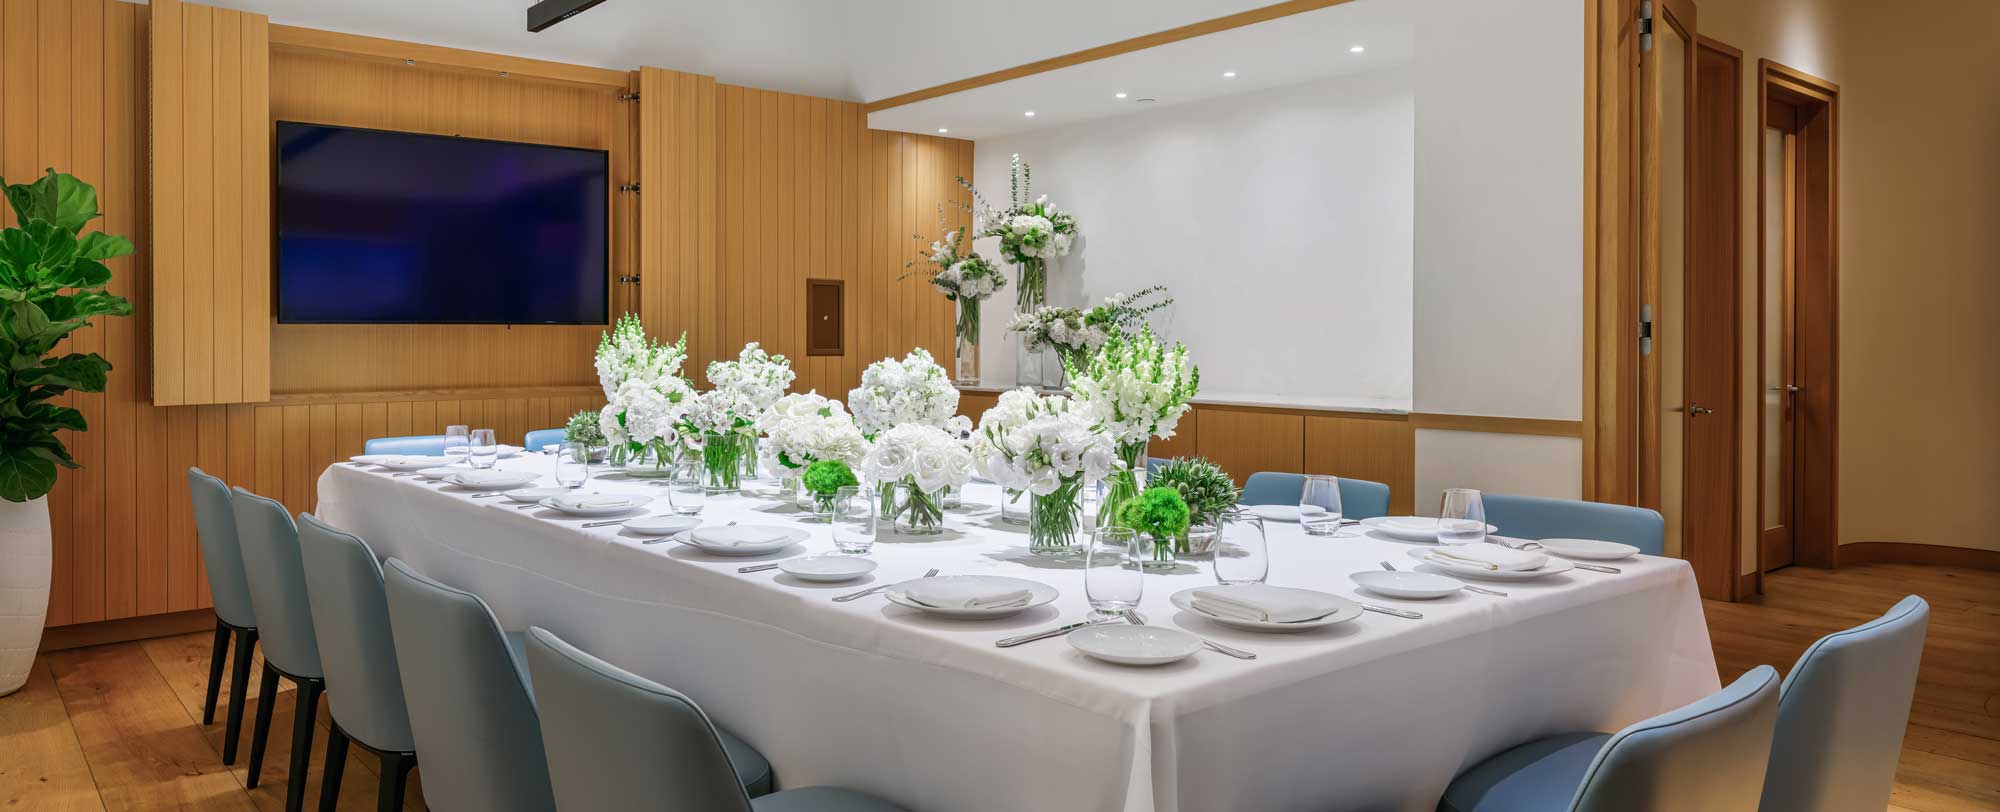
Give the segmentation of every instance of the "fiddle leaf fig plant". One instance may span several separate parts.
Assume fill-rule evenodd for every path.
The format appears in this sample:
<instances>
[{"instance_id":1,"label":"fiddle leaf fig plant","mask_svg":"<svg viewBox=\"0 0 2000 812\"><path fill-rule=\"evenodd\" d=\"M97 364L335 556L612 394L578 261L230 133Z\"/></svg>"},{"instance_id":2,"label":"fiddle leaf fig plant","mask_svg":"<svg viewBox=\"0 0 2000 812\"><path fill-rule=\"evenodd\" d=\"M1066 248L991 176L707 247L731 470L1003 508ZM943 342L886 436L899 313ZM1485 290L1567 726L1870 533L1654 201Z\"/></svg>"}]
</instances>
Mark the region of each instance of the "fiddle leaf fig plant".
<instances>
[{"instance_id":1,"label":"fiddle leaf fig plant","mask_svg":"<svg viewBox=\"0 0 2000 812\"><path fill-rule=\"evenodd\" d=\"M88 428L81 412L53 401L66 392L103 392L111 364L96 353L55 353L67 334L90 324L93 317L130 315L134 310L129 300L103 291L113 274L103 261L135 252L129 240L99 232L81 233L86 223L100 215L93 186L49 168L45 176L30 184L1 184L17 225L0 231L0 498L21 503L46 495L56 482L58 467L78 468L56 432L63 430L83 431Z\"/></svg>"}]
</instances>

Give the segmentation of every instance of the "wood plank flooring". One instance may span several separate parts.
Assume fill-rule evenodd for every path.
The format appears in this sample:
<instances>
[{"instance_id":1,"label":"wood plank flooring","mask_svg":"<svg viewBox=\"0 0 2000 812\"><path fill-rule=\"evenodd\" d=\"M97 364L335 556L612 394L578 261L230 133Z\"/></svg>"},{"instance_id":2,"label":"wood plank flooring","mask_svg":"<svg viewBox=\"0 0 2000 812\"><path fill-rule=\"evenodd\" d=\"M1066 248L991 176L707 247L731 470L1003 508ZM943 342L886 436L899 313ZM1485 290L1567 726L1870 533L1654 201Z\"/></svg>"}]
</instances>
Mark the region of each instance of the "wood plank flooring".
<instances>
[{"instance_id":1,"label":"wood plank flooring","mask_svg":"<svg viewBox=\"0 0 2000 812\"><path fill-rule=\"evenodd\" d=\"M203 633L44 654L24 690L0 700L0 809L60 812L147 810L280 810L285 793L292 707L290 683L279 692L263 779L258 788L246 791L247 733L258 700L254 668L243 749L234 768L220 764L226 684L215 725L199 725L210 636ZM1813 639L1873 618L1907 593L1923 595L1933 608L1912 716L1889 812L2000 812L2000 572L1871 563L1834 571L1794 568L1768 576L1762 601L1739 604L1709 602L1705 608L1721 676L1726 681L1764 662L1787 671ZM373 809L376 760L356 749L350 755L340 809ZM306 798L317 809L325 730L316 735ZM420 787L413 780L410 808L422 812Z\"/></svg>"}]
</instances>

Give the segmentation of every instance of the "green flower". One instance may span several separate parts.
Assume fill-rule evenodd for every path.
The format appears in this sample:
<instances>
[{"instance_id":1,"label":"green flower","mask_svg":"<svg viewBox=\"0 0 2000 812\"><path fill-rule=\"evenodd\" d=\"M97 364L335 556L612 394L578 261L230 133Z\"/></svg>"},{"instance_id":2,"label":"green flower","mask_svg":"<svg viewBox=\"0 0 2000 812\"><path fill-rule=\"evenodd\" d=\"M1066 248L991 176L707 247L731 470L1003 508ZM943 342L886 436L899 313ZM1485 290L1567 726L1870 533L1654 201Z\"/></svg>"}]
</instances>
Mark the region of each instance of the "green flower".
<instances>
[{"instance_id":1,"label":"green flower","mask_svg":"<svg viewBox=\"0 0 2000 812\"><path fill-rule=\"evenodd\" d=\"M570 418L565 427L565 438L568 442L586 445L602 445L606 443L600 427L600 414L595 411L585 410L578 412Z\"/></svg>"},{"instance_id":2,"label":"green flower","mask_svg":"<svg viewBox=\"0 0 2000 812\"><path fill-rule=\"evenodd\" d=\"M1223 513L1234 507L1240 498L1240 490L1229 475L1212 462L1201 458L1176 458L1154 472L1148 479L1153 486L1175 489L1189 506L1192 524L1212 524Z\"/></svg>"},{"instance_id":3,"label":"green flower","mask_svg":"<svg viewBox=\"0 0 2000 812\"><path fill-rule=\"evenodd\" d=\"M1159 539L1177 538L1189 526L1190 508L1178 491L1170 487L1150 487L1121 508L1120 517L1124 525Z\"/></svg>"},{"instance_id":4,"label":"green flower","mask_svg":"<svg viewBox=\"0 0 2000 812\"><path fill-rule=\"evenodd\" d=\"M859 485L858 481L848 464L838 460L819 460L806 467L802 479L805 489L816 495L831 495L841 487Z\"/></svg>"}]
</instances>

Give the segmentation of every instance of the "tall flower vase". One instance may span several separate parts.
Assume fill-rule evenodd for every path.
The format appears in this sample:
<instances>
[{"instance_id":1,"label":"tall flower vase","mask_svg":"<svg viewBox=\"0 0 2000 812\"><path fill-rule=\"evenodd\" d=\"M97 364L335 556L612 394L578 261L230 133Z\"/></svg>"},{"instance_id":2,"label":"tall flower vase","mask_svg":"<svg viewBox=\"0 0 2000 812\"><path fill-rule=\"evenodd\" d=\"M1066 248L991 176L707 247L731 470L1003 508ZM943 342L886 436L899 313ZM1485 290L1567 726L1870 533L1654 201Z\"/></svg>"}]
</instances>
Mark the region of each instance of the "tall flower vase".
<instances>
[{"instance_id":1,"label":"tall flower vase","mask_svg":"<svg viewBox=\"0 0 2000 812\"><path fill-rule=\"evenodd\" d=\"M1110 473L1106 480L1108 487L1098 514L1098 527L1122 525L1119 515L1126 504L1137 498L1143 486L1144 464L1147 446L1145 442L1120 444L1118 454L1123 467Z\"/></svg>"},{"instance_id":2,"label":"tall flower vase","mask_svg":"<svg viewBox=\"0 0 2000 812\"><path fill-rule=\"evenodd\" d=\"M881 514L890 521L894 531L903 535L934 535L942 532L944 512L942 504L943 491L923 491L911 477L879 486Z\"/></svg>"},{"instance_id":3,"label":"tall flower vase","mask_svg":"<svg viewBox=\"0 0 2000 812\"><path fill-rule=\"evenodd\" d=\"M1029 494L1025 491L1009 489L1002 489L1000 519L1003 523L1015 525L1029 525L1032 514L1032 504Z\"/></svg>"},{"instance_id":4,"label":"tall flower vase","mask_svg":"<svg viewBox=\"0 0 2000 812\"><path fill-rule=\"evenodd\" d=\"M1017 312L1031 312L1047 303L1047 269L1045 260L1033 258L1025 258L1019 265L1019 280L1016 288L1017 294Z\"/></svg>"},{"instance_id":5,"label":"tall flower vase","mask_svg":"<svg viewBox=\"0 0 2000 812\"><path fill-rule=\"evenodd\" d=\"M1036 555L1054 557L1073 557L1082 553L1083 549L1078 532L1081 521L1081 476L1073 476L1062 480L1056 490L1047 495L1034 495L1031 502L1029 528L1029 551Z\"/></svg>"},{"instance_id":6,"label":"tall flower vase","mask_svg":"<svg viewBox=\"0 0 2000 812\"><path fill-rule=\"evenodd\" d=\"M956 334L954 344L955 359L954 368L954 381L963 387L980 384L978 349L980 334L980 300L963 298L958 301L959 312L955 330Z\"/></svg>"},{"instance_id":7,"label":"tall flower vase","mask_svg":"<svg viewBox=\"0 0 2000 812\"><path fill-rule=\"evenodd\" d=\"M12 596L10 600L0 601L0 697L22 688L31 671L44 625L52 572L52 532L46 496L24 502L0 501L0 593Z\"/></svg>"},{"instance_id":8,"label":"tall flower vase","mask_svg":"<svg viewBox=\"0 0 2000 812\"><path fill-rule=\"evenodd\" d=\"M737 433L704 432L702 452L706 490L711 493L730 493L739 491L743 469L743 460L748 452L747 438Z\"/></svg>"}]
</instances>

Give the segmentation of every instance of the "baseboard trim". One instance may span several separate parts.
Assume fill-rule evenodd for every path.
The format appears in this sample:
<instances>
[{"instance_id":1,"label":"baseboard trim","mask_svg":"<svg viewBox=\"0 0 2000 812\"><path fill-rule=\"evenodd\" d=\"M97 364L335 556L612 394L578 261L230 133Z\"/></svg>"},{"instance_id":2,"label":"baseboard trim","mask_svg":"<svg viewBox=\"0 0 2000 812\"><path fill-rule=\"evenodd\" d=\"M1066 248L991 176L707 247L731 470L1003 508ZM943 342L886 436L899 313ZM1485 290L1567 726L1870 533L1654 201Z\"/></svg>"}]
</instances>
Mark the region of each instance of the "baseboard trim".
<instances>
[{"instance_id":1,"label":"baseboard trim","mask_svg":"<svg viewBox=\"0 0 2000 812\"><path fill-rule=\"evenodd\" d=\"M1837 549L1838 566L1865 563L1899 563L1950 566L1991 571L2000 569L2000 551L1917 543L1879 542L1862 542L1840 545Z\"/></svg>"},{"instance_id":2,"label":"baseboard trim","mask_svg":"<svg viewBox=\"0 0 2000 812\"><path fill-rule=\"evenodd\" d=\"M1732 602L1740 602L1761 596L1761 579L1756 572L1740 573L1737 578Z\"/></svg>"},{"instance_id":3,"label":"baseboard trim","mask_svg":"<svg viewBox=\"0 0 2000 812\"><path fill-rule=\"evenodd\" d=\"M210 608L61 626L44 629L38 651L46 652L169 636L213 629L217 619Z\"/></svg>"}]
</instances>

